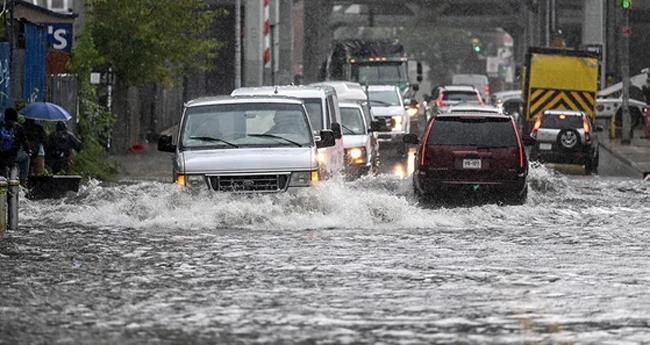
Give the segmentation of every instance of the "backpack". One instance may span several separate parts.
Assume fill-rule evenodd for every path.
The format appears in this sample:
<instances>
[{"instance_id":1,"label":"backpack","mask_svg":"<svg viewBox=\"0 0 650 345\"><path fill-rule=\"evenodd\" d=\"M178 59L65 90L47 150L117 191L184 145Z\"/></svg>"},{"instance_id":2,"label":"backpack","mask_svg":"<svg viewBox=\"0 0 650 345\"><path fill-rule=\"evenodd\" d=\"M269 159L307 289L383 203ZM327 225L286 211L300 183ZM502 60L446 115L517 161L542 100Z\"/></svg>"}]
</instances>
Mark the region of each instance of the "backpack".
<instances>
[{"instance_id":1,"label":"backpack","mask_svg":"<svg viewBox=\"0 0 650 345\"><path fill-rule=\"evenodd\" d=\"M12 128L7 129L4 125L0 129L0 152L10 152L14 148L16 140L15 130Z\"/></svg>"}]
</instances>

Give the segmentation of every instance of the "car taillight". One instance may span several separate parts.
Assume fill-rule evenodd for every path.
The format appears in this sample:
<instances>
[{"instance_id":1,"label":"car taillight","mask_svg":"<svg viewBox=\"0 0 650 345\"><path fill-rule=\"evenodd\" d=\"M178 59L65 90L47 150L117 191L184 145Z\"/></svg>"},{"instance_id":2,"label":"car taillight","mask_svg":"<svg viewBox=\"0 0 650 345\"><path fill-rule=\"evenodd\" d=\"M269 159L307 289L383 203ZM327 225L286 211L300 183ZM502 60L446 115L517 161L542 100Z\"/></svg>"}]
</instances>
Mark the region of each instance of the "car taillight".
<instances>
[{"instance_id":1,"label":"car taillight","mask_svg":"<svg viewBox=\"0 0 650 345\"><path fill-rule=\"evenodd\" d=\"M485 87L485 94L487 100L490 96L490 88L489 84L486 84Z\"/></svg>"},{"instance_id":2,"label":"car taillight","mask_svg":"<svg viewBox=\"0 0 650 345\"><path fill-rule=\"evenodd\" d=\"M433 118L429 123L424 133L425 133L422 143L422 145L420 153L420 170L424 169L426 162L426 148L432 126L435 120L435 118Z\"/></svg>"},{"instance_id":3,"label":"car taillight","mask_svg":"<svg viewBox=\"0 0 650 345\"><path fill-rule=\"evenodd\" d=\"M435 101L436 107L442 107L443 103L443 100L441 95L436 101L436 103Z\"/></svg>"},{"instance_id":4,"label":"car taillight","mask_svg":"<svg viewBox=\"0 0 650 345\"><path fill-rule=\"evenodd\" d=\"M511 123L515 132L519 150L519 165L521 169L524 169L524 163L525 165L524 158L524 154L523 147L516 124L515 124L514 120L511 120Z\"/></svg>"},{"instance_id":5,"label":"car taillight","mask_svg":"<svg viewBox=\"0 0 650 345\"><path fill-rule=\"evenodd\" d=\"M536 138L539 128L541 128L542 122L542 121L541 117L537 119L534 125L532 130L531 135L534 138Z\"/></svg>"}]
</instances>

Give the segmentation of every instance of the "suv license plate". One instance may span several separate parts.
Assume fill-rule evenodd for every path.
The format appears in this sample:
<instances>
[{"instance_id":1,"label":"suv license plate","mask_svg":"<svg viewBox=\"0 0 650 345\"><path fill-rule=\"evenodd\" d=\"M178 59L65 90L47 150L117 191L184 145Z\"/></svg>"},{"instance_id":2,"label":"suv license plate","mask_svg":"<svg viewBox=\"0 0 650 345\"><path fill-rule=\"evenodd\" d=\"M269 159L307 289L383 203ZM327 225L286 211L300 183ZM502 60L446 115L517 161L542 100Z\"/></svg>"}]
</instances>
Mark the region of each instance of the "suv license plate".
<instances>
[{"instance_id":1,"label":"suv license plate","mask_svg":"<svg viewBox=\"0 0 650 345\"><path fill-rule=\"evenodd\" d=\"M481 169L481 160L479 159L463 159L463 168L466 169Z\"/></svg>"},{"instance_id":2,"label":"suv license plate","mask_svg":"<svg viewBox=\"0 0 650 345\"><path fill-rule=\"evenodd\" d=\"M540 143L539 145L539 149L542 150L552 150L552 144L548 143Z\"/></svg>"}]
</instances>

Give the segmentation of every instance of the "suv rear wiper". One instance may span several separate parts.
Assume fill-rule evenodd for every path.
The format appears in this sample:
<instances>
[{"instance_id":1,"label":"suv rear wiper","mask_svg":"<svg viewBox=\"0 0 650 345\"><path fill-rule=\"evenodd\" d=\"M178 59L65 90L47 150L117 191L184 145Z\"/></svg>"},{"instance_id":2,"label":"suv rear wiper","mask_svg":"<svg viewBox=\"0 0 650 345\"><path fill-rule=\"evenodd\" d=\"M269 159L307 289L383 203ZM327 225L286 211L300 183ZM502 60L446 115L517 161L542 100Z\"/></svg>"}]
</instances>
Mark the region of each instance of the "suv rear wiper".
<instances>
[{"instance_id":1,"label":"suv rear wiper","mask_svg":"<svg viewBox=\"0 0 650 345\"><path fill-rule=\"evenodd\" d=\"M299 147L303 147L303 145L297 142L287 138L281 136L270 134L248 134L248 136L255 137L267 137L271 138L280 139L292 144L293 144Z\"/></svg>"},{"instance_id":2,"label":"suv rear wiper","mask_svg":"<svg viewBox=\"0 0 650 345\"><path fill-rule=\"evenodd\" d=\"M239 148L239 146L235 144L229 142L225 140L219 138L204 136L192 136L188 138L191 139L193 139L205 141L216 142L221 142L226 144L230 146L235 148Z\"/></svg>"}]
</instances>

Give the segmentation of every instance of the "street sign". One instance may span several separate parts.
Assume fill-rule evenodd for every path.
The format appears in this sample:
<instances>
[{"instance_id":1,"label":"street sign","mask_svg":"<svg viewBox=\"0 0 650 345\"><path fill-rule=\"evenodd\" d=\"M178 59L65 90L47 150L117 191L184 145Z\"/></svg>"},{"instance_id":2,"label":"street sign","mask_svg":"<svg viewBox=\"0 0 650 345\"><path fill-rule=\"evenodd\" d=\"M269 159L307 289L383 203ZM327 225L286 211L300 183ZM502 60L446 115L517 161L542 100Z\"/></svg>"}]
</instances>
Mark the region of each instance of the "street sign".
<instances>
[{"instance_id":1,"label":"street sign","mask_svg":"<svg viewBox=\"0 0 650 345\"><path fill-rule=\"evenodd\" d=\"M71 52L73 41L73 25L68 23L53 23L47 24L48 40L48 46L49 46L57 50L61 50L67 52Z\"/></svg>"}]
</instances>

